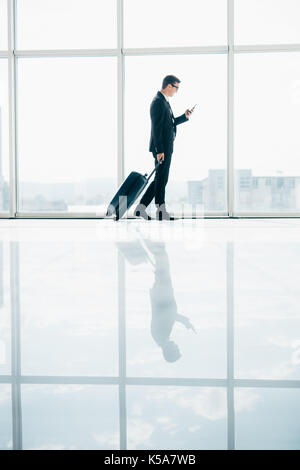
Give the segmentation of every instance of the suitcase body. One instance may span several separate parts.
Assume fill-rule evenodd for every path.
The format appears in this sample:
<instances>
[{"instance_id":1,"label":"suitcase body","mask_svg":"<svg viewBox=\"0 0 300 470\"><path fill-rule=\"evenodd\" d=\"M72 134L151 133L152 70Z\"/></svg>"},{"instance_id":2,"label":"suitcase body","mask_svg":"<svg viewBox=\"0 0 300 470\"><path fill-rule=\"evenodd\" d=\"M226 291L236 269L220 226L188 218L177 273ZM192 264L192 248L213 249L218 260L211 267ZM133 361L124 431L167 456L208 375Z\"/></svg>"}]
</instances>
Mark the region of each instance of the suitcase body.
<instances>
[{"instance_id":1,"label":"suitcase body","mask_svg":"<svg viewBox=\"0 0 300 470\"><path fill-rule=\"evenodd\" d=\"M146 176L136 172L131 172L122 184L118 190L116 194L110 203L107 210L107 216L115 215L117 220L122 217L125 213L131 206L138 197L148 183L148 180Z\"/></svg>"},{"instance_id":2,"label":"suitcase body","mask_svg":"<svg viewBox=\"0 0 300 470\"><path fill-rule=\"evenodd\" d=\"M132 171L122 184L114 197L111 201L108 207L107 211L106 216L111 216L115 214L116 217L115 220L119 220L132 205L147 185L153 173L157 170L159 164L158 162L148 178L147 174L143 175L137 172Z\"/></svg>"}]
</instances>

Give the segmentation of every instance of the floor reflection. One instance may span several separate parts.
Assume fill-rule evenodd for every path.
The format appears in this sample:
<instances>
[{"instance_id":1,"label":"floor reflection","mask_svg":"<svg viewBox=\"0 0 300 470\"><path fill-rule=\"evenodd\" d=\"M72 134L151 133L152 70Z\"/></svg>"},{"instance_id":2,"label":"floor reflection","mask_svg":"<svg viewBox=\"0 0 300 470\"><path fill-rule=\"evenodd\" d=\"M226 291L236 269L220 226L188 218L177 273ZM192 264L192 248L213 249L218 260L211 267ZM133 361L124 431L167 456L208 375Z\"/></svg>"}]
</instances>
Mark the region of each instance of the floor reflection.
<instances>
[{"instance_id":1,"label":"floor reflection","mask_svg":"<svg viewBox=\"0 0 300 470\"><path fill-rule=\"evenodd\" d=\"M76 235L70 240L9 240L0 242L0 449L283 449L300 449L300 367L299 306L300 244L296 242L284 243L284 239L266 242L266 231L262 240L240 242L236 231L233 240L225 233L224 241L218 232L215 243L208 238L201 245L166 236L171 234L192 233L189 226L179 233L177 224L171 233L145 232L142 224L124 224L111 231L104 241L76 239Z\"/></svg>"},{"instance_id":2,"label":"floor reflection","mask_svg":"<svg viewBox=\"0 0 300 470\"><path fill-rule=\"evenodd\" d=\"M154 342L161 348L164 359L168 362L176 362L181 356L179 346L170 339L175 322L183 324L186 328L196 332L195 328L187 317L178 313L171 277L169 259L164 242L151 241L150 239L138 239L134 242L118 242L117 246L130 264L135 265L142 263L148 262L153 266L154 272L154 281L153 285L150 289L150 294L152 318L151 323L151 332ZM153 255L153 262L149 253Z\"/></svg>"}]
</instances>

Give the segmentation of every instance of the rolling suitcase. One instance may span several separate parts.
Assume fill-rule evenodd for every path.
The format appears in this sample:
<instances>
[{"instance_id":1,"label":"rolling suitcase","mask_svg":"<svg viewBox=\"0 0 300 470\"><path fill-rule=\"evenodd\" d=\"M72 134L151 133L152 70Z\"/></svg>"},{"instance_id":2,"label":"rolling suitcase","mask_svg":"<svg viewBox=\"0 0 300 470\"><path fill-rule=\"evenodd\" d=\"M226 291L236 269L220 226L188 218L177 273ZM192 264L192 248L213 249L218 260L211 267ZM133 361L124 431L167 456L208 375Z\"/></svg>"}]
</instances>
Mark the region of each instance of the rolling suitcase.
<instances>
[{"instance_id":1,"label":"rolling suitcase","mask_svg":"<svg viewBox=\"0 0 300 470\"><path fill-rule=\"evenodd\" d=\"M153 170L148 177L147 174L143 175L137 172L132 171L122 184L118 190L116 194L110 203L107 210L106 216L111 216L115 214L115 221L119 220L132 205L141 193L148 183L153 173L155 172L159 165L158 162Z\"/></svg>"}]
</instances>

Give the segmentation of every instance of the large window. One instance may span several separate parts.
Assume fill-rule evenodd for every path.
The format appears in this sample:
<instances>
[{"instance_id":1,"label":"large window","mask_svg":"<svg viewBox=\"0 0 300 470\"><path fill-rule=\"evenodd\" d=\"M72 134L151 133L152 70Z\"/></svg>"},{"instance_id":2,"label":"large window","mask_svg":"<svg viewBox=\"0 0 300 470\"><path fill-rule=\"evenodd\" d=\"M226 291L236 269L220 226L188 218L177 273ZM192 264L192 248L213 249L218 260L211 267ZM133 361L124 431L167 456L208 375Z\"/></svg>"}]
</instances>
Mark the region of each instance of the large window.
<instances>
[{"instance_id":1,"label":"large window","mask_svg":"<svg viewBox=\"0 0 300 470\"><path fill-rule=\"evenodd\" d=\"M300 4L299 0L236 0L234 5L235 9L235 42L238 44L272 44L300 43L300 31L299 27L300 15Z\"/></svg>"},{"instance_id":2,"label":"large window","mask_svg":"<svg viewBox=\"0 0 300 470\"><path fill-rule=\"evenodd\" d=\"M227 0L187 0L183 3L182 0L174 0L170 2L158 0L145 1L137 0L124 0L124 45L129 48L144 47L172 47L215 45L226 44L227 40L227 23L226 18Z\"/></svg>"},{"instance_id":3,"label":"large window","mask_svg":"<svg viewBox=\"0 0 300 470\"><path fill-rule=\"evenodd\" d=\"M161 90L163 77L171 72L181 80L179 91L169 100L175 117L184 113L186 109L197 103L194 113L189 121L178 126L167 191L168 204L175 209L179 204L194 205L202 205L204 211L226 211L226 130L226 93L227 85L226 64L227 58L225 54L208 55L200 55L133 57L127 57L125 65L126 74L125 105L125 168L127 173L135 169L144 173L153 168L153 157L149 150L151 122L150 117L150 104L157 91ZM221 184L217 187L217 177L221 178ZM136 70L142 70L143 74L136 74Z\"/></svg>"},{"instance_id":4,"label":"large window","mask_svg":"<svg viewBox=\"0 0 300 470\"><path fill-rule=\"evenodd\" d=\"M89 49L112 48L116 47L117 36L116 31L117 24L116 17L116 1L108 0L18 0L17 29L17 49Z\"/></svg>"},{"instance_id":5,"label":"large window","mask_svg":"<svg viewBox=\"0 0 300 470\"><path fill-rule=\"evenodd\" d=\"M201 216L248 215L300 215L300 180L298 127L300 108L300 31L300 2L296 0L177 0L170 2L155 0L0 0L0 212L4 217L17 215L89 217L103 216L117 188L133 169L144 174L152 171L154 162L149 147L151 125L149 109L152 99L161 88L164 75L173 74L181 79L181 89L170 101L175 117L197 103L194 113L188 122L178 126L166 195L166 201L171 211ZM129 216L133 214L134 206L129 210ZM10 180L16 186L9 188Z\"/></svg>"},{"instance_id":6,"label":"large window","mask_svg":"<svg viewBox=\"0 0 300 470\"><path fill-rule=\"evenodd\" d=\"M7 0L0 0L0 51L3 50L7 50L8 46L7 35Z\"/></svg>"},{"instance_id":7,"label":"large window","mask_svg":"<svg viewBox=\"0 0 300 470\"><path fill-rule=\"evenodd\" d=\"M0 59L0 91L1 89L0 98L0 212L7 212L9 209L9 129L8 124L9 120L8 107L8 66L7 59Z\"/></svg>"},{"instance_id":8,"label":"large window","mask_svg":"<svg viewBox=\"0 0 300 470\"><path fill-rule=\"evenodd\" d=\"M285 53L266 53L238 54L235 58L235 93L235 182L235 204L236 210L257 212L262 211L276 211L284 212L300 210L300 162L299 158L300 150L299 130L300 102L299 90L300 78L300 52L287 52Z\"/></svg>"},{"instance_id":9,"label":"large window","mask_svg":"<svg viewBox=\"0 0 300 470\"><path fill-rule=\"evenodd\" d=\"M117 163L117 128L116 59L108 57L96 58L26 58L18 60L18 129L19 185L19 207L21 211L31 211L98 212L105 209L107 200L116 189Z\"/></svg>"}]
</instances>

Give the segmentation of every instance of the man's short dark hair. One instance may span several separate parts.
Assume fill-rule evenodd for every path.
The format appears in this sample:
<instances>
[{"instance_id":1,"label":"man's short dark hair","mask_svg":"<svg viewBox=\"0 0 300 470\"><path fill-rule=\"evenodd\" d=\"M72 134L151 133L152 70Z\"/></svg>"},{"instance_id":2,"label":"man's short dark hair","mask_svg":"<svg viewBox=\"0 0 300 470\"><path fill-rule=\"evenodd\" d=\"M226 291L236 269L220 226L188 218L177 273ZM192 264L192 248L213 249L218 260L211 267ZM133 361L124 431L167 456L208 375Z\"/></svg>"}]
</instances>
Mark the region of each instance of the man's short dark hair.
<instances>
[{"instance_id":1,"label":"man's short dark hair","mask_svg":"<svg viewBox=\"0 0 300 470\"><path fill-rule=\"evenodd\" d=\"M172 75L168 75L163 79L162 88L163 89L165 89L166 88L168 84L170 84L172 85L176 83L180 83L180 81L176 76Z\"/></svg>"}]
</instances>

